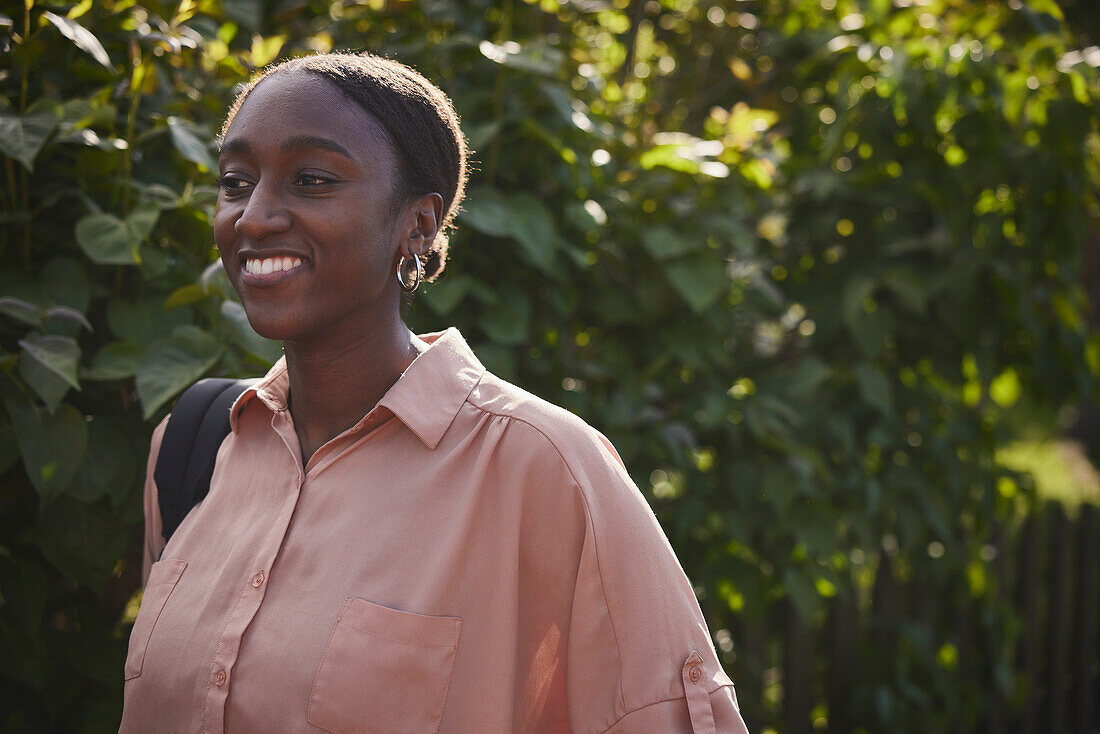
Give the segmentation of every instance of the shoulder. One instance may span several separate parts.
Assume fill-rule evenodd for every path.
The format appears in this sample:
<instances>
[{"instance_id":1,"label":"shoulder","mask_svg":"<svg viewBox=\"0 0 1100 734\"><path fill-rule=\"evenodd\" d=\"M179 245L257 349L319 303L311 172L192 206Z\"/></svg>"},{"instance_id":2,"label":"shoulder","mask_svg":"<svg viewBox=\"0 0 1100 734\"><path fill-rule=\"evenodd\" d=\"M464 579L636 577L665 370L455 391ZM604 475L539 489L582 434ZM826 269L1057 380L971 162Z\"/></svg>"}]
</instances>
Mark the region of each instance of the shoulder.
<instances>
[{"instance_id":1,"label":"shoulder","mask_svg":"<svg viewBox=\"0 0 1100 734\"><path fill-rule=\"evenodd\" d=\"M554 453L568 469L582 489L598 476L614 475L632 485L621 460L610 441L599 431L574 414L515 385L486 372L467 398L467 403L477 410L506 420L512 433L516 434L526 447Z\"/></svg>"},{"instance_id":2,"label":"shoulder","mask_svg":"<svg viewBox=\"0 0 1100 734\"><path fill-rule=\"evenodd\" d=\"M530 480L527 488L569 485L574 489L570 493L552 492L558 497L570 496L580 508L591 540L602 539L599 547L624 543L628 546L655 545L666 551L668 543L650 506L628 473L622 460L610 441L600 432L572 413L486 372L466 401L477 410L499 418L507 424L502 432L502 446L507 448L507 463L525 465L524 473Z\"/></svg>"}]
</instances>

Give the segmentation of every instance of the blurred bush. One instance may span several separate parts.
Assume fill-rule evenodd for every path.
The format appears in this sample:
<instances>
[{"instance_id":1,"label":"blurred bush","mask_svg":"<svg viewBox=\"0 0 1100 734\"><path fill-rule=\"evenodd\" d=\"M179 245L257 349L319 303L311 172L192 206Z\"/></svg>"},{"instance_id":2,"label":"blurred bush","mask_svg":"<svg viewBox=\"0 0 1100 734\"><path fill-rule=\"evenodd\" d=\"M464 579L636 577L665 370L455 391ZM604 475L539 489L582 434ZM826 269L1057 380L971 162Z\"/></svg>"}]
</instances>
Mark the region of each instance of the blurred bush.
<instances>
[{"instance_id":1,"label":"blurred bush","mask_svg":"<svg viewBox=\"0 0 1100 734\"><path fill-rule=\"evenodd\" d=\"M236 86L277 57L334 49L368 49L412 64L452 95L475 153L472 184L444 278L421 294L408 318L419 331L458 325L490 370L576 412L611 436L657 513L695 584L753 729L778 722L780 699L761 685L761 663L729 629L752 629L781 597L805 620L820 619L824 600L839 594L865 606L875 576L922 573L944 607L977 603L1000 688L958 675L947 649L951 624L920 630L890 659L872 660L850 693L857 719L871 730L925 732L980 718L1023 693L1008 652L1020 633L981 552L1031 494L1031 479L997 465L994 451L1008 439L1001 417L1022 396L1052 407L1096 393L1100 337L1085 324L1086 296L1080 281L1082 247L1097 220L1098 48L1080 49L1053 0L959 3L944 0L536 1L110 0L42 5L29 1L0 18L0 140L5 182L0 194L0 672L4 731L108 731L117 727L131 596L139 582L140 486L151 428L183 388L205 374L259 375L281 350L252 332L216 261L210 226L216 193L213 136Z\"/></svg>"}]
</instances>

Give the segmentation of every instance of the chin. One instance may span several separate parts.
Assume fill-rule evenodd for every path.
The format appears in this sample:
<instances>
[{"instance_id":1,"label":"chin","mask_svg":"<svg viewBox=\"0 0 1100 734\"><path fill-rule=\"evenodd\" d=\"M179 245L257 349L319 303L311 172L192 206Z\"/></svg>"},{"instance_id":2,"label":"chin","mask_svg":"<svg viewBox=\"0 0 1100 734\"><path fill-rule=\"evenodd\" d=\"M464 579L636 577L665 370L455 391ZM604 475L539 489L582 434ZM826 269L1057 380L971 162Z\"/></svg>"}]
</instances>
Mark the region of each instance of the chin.
<instances>
[{"instance_id":1,"label":"chin","mask_svg":"<svg viewBox=\"0 0 1100 734\"><path fill-rule=\"evenodd\" d=\"M294 340L303 329L301 325L293 315L286 313L286 309L278 309L278 313L271 313L266 309L251 307L245 303L245 310L248 321L253 330L259 335L265 338L276 341Z\"/></svg>"}]
</instances>

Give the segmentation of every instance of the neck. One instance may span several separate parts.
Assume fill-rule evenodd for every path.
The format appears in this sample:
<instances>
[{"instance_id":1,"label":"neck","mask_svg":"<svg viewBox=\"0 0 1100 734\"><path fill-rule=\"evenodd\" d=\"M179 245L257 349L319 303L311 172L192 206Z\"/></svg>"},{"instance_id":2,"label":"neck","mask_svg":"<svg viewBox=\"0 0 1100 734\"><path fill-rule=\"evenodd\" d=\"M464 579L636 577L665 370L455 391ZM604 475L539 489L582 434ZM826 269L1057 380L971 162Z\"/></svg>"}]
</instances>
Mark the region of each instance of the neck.
<instances>
[{"instance_id":1,"label":"neck","mask_svg":"<svg viewBox=\"0 0 1100 734\"><path fill-rule=\"evenodd\" d=\"M324 339L285 341L284 345L290 388L290 411L299 441L304 467L316 450L330 440L353 426L373 408L426 345L414 336L398 317L394 322L344 334L337 334L327 331Z\"/></svg>"}]
</instances>

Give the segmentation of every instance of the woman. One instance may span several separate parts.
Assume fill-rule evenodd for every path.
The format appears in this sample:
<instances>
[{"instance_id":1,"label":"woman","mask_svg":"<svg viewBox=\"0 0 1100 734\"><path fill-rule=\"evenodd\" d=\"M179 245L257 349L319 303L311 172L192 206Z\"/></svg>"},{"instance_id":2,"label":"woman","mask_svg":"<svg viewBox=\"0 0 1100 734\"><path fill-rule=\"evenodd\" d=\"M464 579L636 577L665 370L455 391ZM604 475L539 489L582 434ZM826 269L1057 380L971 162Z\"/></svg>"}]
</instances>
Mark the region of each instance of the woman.
<instances>
[{"instance_id":1,"label":"woman","mask_svg":"<svg viewBox=\"0 0 1100 734\"><path fill-rule=\"evenodd\" d=\"M193 509L164 546L153 469L165 426L154 433L146 488L146 592L127 655L123 731L291 731L449 733L745 732L731 686L717 659L691 588L649 508L606 439L582 421L485 372L456 330L416 337L401 322L402 293L440 274L446 258L446 231L463 197L466 145L450 102L442 92L404 65L367 55L310 56L273 67L237 97L223 130L215 236L223 264L257 333L284 342L285 358L237 400L206 499Z\"/></svg>"}]
</instances>

